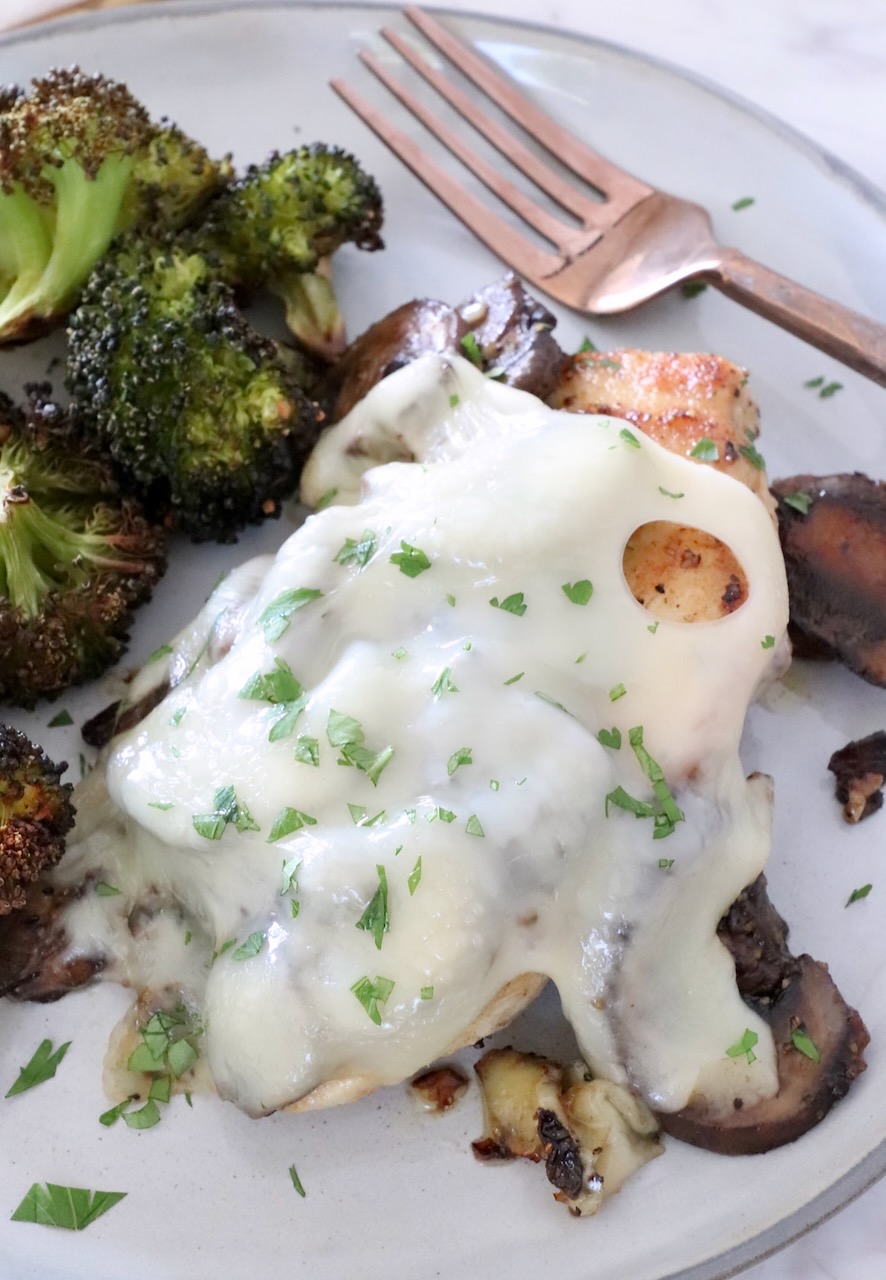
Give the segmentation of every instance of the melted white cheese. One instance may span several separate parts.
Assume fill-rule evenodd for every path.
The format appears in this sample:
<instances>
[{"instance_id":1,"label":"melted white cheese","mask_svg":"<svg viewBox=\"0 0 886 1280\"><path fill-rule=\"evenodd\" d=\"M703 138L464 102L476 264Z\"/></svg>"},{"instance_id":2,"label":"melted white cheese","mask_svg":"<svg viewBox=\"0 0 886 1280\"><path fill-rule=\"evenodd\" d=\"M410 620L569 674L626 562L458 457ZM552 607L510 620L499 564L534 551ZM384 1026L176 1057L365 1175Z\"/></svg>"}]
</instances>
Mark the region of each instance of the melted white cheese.
<instances>
[{"instance_id":1,"label":"melted white cheese","mask_svg":"<svg viewBox=\"0 0 886 1280\"><path fill-rule=\"evenodd\" d=\"M208 1060L218 1091L254 1113L300 1100L328 1081L357 1080L364 1088L399 1081L449 1049L510 979L531 971L553 978L587 1061L600 1075L632 1083L656 1109L678 1109L698 1090L726 1108L776 1091L774 1053L768 1030L736 994L732 962L714 934L718 918L767 861L770 805L765 785L745 782L737 751L745 710L786 627L786 588L777 537L763 505L739 483L669 453L610 418L569 416L485 378L464 361L430 356L385 380L322 444L305 476L309 494L336 488L341 502L309 518L272 559L248 566L208 604L172 659L192 672L138 727L114 742L105 773L115 816L83 831L63 874L72 879L87 866L122 890L118 897L81 899L68 920L73 932L104 939L126 981L177 983L202 1006ZM658 623L633 599L622 574L622 548L638 524L676 517L727 542L748 574L750 596L738 612L711 624ZM143 951L125 942L127 912L151 894L155 904L177 904L176 928L194 930L195 944L147 973ZM605 802L616 787L648 805L656 797L627 736L637 726L685 818L664 839L653 839L654 822ZM291 735L268 741L280 707L241 695L250 680L289 667L308 695ZM393 752L378 776L344 763L328 735L331 710L360 722L366 749ZM242 818L211 840L194 827L224 787L234 787ZM356 927L379 886L381 868L387 884L389 926L377 948L372 932ZM285 592L305 588L323 593L290 614L277 636L261 620ZM206 632L233 601L239 626L214 653ZM288 807L316 821L269 843L275 820ZM374 543L368 563L340 563L340 550L369 531ZM431 566L410 577L392 560L406 546L420 550ZM754 1063L726 1053L748 1027L759 1035ZM385 996L367 1011L353 987L380 979ZM424 458L361 471L378 451ZM587 580L594 588L587 604L573 603L562 587ZM618 728L621 749L600 745L598 731ZM281 868L291 858L300 865L285 893ZM314 739L318 765L295 758ZM252 936L257 955L236 952Z\"/></svg>"}]
</instances>

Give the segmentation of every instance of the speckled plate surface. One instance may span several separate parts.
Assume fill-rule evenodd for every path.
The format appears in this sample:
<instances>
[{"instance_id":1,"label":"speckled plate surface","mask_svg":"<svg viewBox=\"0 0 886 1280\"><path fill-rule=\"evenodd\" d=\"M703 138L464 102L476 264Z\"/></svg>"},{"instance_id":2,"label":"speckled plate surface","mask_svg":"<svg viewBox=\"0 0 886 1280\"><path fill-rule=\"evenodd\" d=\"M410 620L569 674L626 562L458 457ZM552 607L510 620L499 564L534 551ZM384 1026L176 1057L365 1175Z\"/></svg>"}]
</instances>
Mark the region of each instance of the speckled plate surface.
<instances>
[{"instance_id":1,"label":"speckled plate surface","mask_svg":"<svg viewBox=\"0 0 886 1280\"><path fill-rule=\"evenodd\" d=\"M45 1008L5 1004L0 1011L0 1085L4 1092L44 1035L73 1045L55 1081L0 1105L0 1274L13 1280L204 1280L253 1274L451 1277L505 1270L515 1280L546 1272L596 1280L717 1280L780 1246L857 1194L886 1168L886 992L881 981L886 894L877 893L884 817L853 830L843 826L825 767L831 750L886 723L886 696L839 669L797 666L750 716L743 747L746 765L775 775L775 847L769 870L772 897L792 923L794 947L826 960L845 995L862 1010L873 1035L869 1071L824 1124L797 1144L764 1157L727 1160L673 1143L592 1221L576 1222L554 1203L538 1168L488 1169L472 1160L468 1142L481 1131L477 1090L445 1117L423 1115L404 1089L392 1089L344 1110L253 1122L209 1096L172 1104L159 1127L146 1133L101 1128L101 1064L109 1030L127 1005L125 992L99 988ZM125 80L156 114L168 114L215 152L231 150L240 164L301 141L330 140L356 151L387 194L386 251L380 255L340 254L337 284L352 334L407 298L423 294L457 302L502 270L348 112L326 85L331 74L350 76L375 93L354 57L397 12L360 6L166 4L54 24L0 43L0 82L18 81L71 61ZM449 19L565 123L640 175L709 207L720 239L870 315L886 317L886 206L844 167L777 124L706 86L620 48L487 18ZM763 416L762 442L771 476L853 469L886 476L881 391L710 291L691 301L674 294L629 317L593 323L561 311L558 333L567 350L589 332L597 345L719 351L747 367ZM135 629L131 659L138 662L189 617L225 566L280 543L296 513L223 549L176 546L166 580ZM7 1221L35 1180L128 1192L126 1200L81 1236ZM555 1052L568 1038L553 998L541 1001L504 1040ZM58 340L0 356L0 384L9 389L46 372ZM54 752L76 763L82 749L75 731L46 728L57 706L15 719ZM78 723L114 696L114 677L61 700ZM819 374L844 386L824 401L803 384ZM295 1196L286 1170L295 1162L308 1195ZM874 892L846 909L851 890L872 881ZM749 195L756 203L735 213L733 203Z\"/></svg>"}]
</instances>

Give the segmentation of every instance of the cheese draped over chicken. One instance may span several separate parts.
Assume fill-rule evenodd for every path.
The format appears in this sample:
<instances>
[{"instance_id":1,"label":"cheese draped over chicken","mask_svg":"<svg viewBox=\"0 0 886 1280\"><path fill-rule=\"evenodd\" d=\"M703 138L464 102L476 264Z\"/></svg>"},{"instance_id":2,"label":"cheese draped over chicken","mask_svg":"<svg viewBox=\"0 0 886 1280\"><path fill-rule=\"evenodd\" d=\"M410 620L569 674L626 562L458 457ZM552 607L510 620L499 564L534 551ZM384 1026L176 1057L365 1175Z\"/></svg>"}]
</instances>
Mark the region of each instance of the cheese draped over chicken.
<instances>
[{"instance_id":1,"label":"cheese draped over chicken","mask_svg":"<svg viewBox=\"0 0 886 1280\"><path fill-rule=\"evenodd\" d=\"M748 702L769 671L788 619L784 571L774 526L760 501L737 482L670 453L613 418L565 414L488 379L461 359L428 356L383 381L322 443L305 476L310 497L336 489L335 503L312 516L278 551L232 574L176 643L170 669L187 674L137 727L114 741L103 775L114 817L83 826L63 872L74 881L84 868L121 891L113 896L82 895L67 915L74 936L103 940L115 974L138 986L180 990L202 1017L206 1058L218 1092L255 1114L304 1100L334 1101L401 1080L472 1035L481 1014L512 981L530 973L554 979L583 1054L596 1073L634 1087L655 1109L677 1110L699 1094L728 1109L775 1093L777 1081L771 1034L737 994L732 962L714 933L721 914L763 867L769 850L769 797L764 782L745 779L737 749ZM657 622L632 596L621 569L625 543L648 521L677 519L714 535L730 547L748 577L749 595L738 611L711 623ZM419 459L365 468L371 453ZM735 1051L748 1030L758 1035L753 1054ZM133 906L142 903L141 922L133 937Z\"/></svg>"}]
</instances>

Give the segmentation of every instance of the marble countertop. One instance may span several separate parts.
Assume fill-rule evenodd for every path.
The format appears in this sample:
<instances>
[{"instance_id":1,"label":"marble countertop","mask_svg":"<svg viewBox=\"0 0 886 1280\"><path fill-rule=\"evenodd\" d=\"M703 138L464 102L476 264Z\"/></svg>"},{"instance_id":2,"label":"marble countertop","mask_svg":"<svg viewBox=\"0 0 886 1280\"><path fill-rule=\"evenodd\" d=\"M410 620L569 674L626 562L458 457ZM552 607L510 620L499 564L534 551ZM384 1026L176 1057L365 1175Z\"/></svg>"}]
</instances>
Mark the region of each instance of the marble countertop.
<instances>
[{"instance_id":1,"label":"marble countertop","mask_svg":"<svg viewBox=\"0 0 886 1280\"><path fill-rule=\"evenodd\" d=\"M619 4L587 4L585 0L445 0L444 8L485 13L583 33L645 52L696 74L771 112L846 162L875 185L886 192L886 149L883 131L884 86L886 82L886 7L881 0L708 0L619 0ZM882 1280L886 1250L886 1185L883 1181L826 1223L771 1258L743 1273L750 1280ZM3 0L0 28L35 18L58 6L61 0ZM91 0L95 8L121 0Z\"/></svg>"}]
</instances>

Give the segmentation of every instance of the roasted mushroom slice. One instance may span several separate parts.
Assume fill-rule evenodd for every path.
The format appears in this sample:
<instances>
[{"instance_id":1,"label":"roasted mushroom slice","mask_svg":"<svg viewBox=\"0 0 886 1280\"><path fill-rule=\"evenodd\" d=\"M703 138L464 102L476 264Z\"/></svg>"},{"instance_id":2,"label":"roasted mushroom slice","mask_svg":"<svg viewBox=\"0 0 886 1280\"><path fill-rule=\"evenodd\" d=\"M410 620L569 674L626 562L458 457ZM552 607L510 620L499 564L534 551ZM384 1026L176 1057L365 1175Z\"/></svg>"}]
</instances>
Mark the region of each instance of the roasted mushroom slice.
<instances>
[{"instance_id":1,"label":"roasted mushroom slice","mask_svg":"<svg viewBox=\"0 0 886 1280\"><path fill-rule=\"evenodd\" d=\"M799 474L779 481L771 487L778 504L778 523L788 578L792 625L803 636L840 659L846 666L872 683L886 686L886 486L859 473L819 477Z\"/></svg>"}]
</instances>

